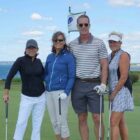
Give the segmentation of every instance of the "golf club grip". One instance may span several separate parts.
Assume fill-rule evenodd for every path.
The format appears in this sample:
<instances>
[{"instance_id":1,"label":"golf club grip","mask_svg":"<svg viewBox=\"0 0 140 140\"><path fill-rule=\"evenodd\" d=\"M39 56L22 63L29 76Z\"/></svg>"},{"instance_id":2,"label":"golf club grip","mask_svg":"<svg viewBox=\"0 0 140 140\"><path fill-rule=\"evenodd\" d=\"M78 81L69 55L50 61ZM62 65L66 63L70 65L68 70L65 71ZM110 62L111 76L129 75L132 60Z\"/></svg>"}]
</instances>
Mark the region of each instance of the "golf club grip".
<instances>
[{"instance_id":1,"label":"golf club grip","mask_svg":"<svg viewBox=\"0 0 140 140\"><path fill-rule=\"evenodd\" d=\"M5 106L5 113L7 119L8 117L8 103L6 103Z\"/></svg>"},{"instance_id":2,"label":"golf club grip","mask_svg":"<svg viewBox=\"0 0 140 140\"><path fill-rule=\"evenodd\" d=\"M61 115L61 98L59 98L59 115Z\"/></svg>"}]
</instances>

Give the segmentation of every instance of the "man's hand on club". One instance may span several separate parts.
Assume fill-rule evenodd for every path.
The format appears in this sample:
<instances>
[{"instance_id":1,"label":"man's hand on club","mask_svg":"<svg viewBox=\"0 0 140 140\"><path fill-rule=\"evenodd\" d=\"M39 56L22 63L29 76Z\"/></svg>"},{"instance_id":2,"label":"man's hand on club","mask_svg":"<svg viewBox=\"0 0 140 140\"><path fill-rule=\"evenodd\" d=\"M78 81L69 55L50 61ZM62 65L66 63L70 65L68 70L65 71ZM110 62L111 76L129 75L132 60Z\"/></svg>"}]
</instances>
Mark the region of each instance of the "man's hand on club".
<instances>
[{"instance_id":1,"label":"man's hand on club","mask_svg":"<svg viewBox=\"0 0 140 140\"><path fill-rule=\"evenodd\" d=\"M106 85L102 83L101 84L94 87L94 90L96 90L97 94L102 95L104 95L106 90Z\"/></svg>"},{"instance_id":2,"label":"man's hand on club","mask_svg":"<svg viewBox=\"0 0 140 140\"><path fill-rule=\"evenodd\" d=\"M63 100L67 98L67 97L66 93L62 93L58 96L61 97L59 98Z\"/></svg>"}]
</instances>

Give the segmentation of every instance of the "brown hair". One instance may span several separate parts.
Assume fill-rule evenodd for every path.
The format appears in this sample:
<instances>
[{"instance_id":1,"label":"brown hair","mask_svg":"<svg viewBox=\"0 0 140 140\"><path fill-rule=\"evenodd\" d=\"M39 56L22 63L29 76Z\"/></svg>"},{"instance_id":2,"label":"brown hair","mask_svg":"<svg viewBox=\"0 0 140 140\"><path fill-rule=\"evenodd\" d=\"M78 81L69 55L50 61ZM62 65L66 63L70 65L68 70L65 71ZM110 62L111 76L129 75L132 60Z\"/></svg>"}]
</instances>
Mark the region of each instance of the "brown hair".
<instances>
[{"instance_id":1,"label":"brown hair","mask_svg":"<svg viewBox=\"0 0 140 140\"><path fill-rule=\"evenodd\" d=\"M88 16L86 15L80 15L77 19L77 25L78 23L80 18L87 18L88 20L89 25L90 24L90 20Z\"/></svg>"},{"instance_id":2,"label":"brown hair","mask_svg":"<svg viewBox=\"0 0 140 140\"><path fill-rule=\"evenodd\" d=\"M55 54L56 50L54 46L54 43L56 39L57 41L57 37L61 35L63 36L65 42L66 42L66 38L64 33L60 31L58 31L54 33L52 37L52 44L53 42L52 48L52 52L54 52ZM65 50L66 49L68 48L68 47L66 43L64 45Z\"/></svg>"}]
</instances>

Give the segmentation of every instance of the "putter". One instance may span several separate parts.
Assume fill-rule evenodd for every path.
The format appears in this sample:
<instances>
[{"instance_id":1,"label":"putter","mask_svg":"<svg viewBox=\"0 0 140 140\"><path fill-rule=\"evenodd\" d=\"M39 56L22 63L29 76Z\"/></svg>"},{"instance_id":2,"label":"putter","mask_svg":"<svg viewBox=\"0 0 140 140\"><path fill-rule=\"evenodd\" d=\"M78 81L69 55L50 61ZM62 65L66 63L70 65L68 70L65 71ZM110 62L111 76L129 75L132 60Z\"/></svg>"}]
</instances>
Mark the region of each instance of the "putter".
<instances>
[{"instance_id":1,"label":"putter","mask_svg":"<svg viewBox=\"0 0 140 140\"><path fill-rule=\"evenodd\" d=\"M6 125L5 123L5 140L7 140L8 136L7 138L8 134L8 103L5 103L5 116L6 114L5 119L6 117L5 121Z\"/></svg>"},{"instance_id":2,"label":"putter","mask_svg":"<svg viewBox=\"0 0 140 140\"><path fill-rule=\"evenodd\" d=\"M111 101L109 101L109 116L108 123L107 136L107 140L110 140L110 123L111 111Z\"/></svg>"},{"instance_id":3,"label":"putter","mask_svg":"<svg viewBox=\"0 0 140 140\"><path fill-rule=\"evenodd\" d=\"M61 115L61 100L60 96L58 100L59 108L59 115Z\"/></svg>"},{"instance_id":4,"label":"putter","mask_svg":"<svg viewBox=\"0 0 140 140\"><path fill-rule=\"evenodd\" d=\"M102 140L102 95L100 95L100 118L99 131L99 140Z\"/></svg>"}]
</instances>

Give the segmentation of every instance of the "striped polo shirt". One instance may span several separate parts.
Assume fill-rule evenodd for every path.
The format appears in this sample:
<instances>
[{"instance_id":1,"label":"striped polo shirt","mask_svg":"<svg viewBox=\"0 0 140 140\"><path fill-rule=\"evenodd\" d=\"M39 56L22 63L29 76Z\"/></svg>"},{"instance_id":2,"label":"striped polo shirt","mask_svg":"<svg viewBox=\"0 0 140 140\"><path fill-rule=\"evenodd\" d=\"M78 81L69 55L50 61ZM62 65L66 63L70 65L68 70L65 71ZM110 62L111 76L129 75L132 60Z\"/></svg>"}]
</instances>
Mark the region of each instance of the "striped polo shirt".
<instances>
[{"instance_id":1,"label":"striped polo shirt","mask_svg":"<svg viewBox=\"0 0 140 140\"><path fill-rule=\"evenodd\" d=\"M69 47L70 47L70 51L72 52L76 59L76 76L82 79L87 78L95 78L100 77L100 70L101 72L100 64L100 60L104 58L107 58L108 56L107 50L105 45L103 41L102 40L97 38L92 35L91 36L88 42L86 43L84 43L80 42L80 38L79 37L74 40L70 42Z\"/></svg>"}]
</instances>

